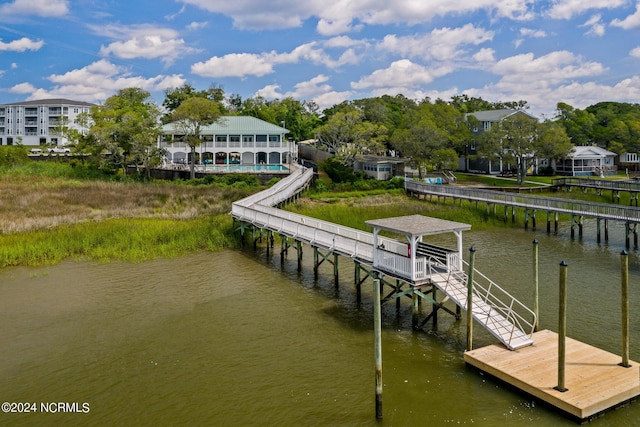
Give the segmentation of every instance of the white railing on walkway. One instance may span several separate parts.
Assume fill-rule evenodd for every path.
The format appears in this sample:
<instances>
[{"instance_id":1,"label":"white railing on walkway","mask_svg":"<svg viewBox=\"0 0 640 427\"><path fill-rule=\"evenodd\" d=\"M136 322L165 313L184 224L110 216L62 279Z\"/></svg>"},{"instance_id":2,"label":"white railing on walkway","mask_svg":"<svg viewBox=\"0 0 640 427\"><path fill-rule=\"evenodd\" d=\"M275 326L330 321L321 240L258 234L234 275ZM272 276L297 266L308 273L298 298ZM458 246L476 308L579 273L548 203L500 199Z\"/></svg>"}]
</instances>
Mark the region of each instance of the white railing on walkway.
<instances>
[{"instance_id":1,"label":"white railing on walkway","mask_svg":"<svg viewBox=\"0 0 640 427\"><path fill-rule=\"evenodd\" d=\"M410 181L405 181L405 190L426 194L476 201L525 208L532 210L542 210L570 214L577 216L599 217L605 219L622 220L630 222L640 222L640 208L617 206L611 204L588 202L566 199L534 196L490 190L468 188L439 185L432 185Z\"/></svg>"},{"instance_id":2,"label":"white railing on walkway","mask_svg":"<svg viewBox=\"0 0 640 427\"><path fill-rule=\"evenodd\" d=\"M466 309L467 275L460 267L469 265L461 259L457 252L443 252L443 248L430 245L422 245L423 255L412 259L408 256L408 244L378 235L378 246L374 263L373 234L310 217L282 210L274 207L296 195L308 185L313 173L311 169L298 169L272 187L232 204L232 216L237 219L288 236L317 247L370 264L384 272L413 281L430 280L457 304ZM475 270L473 316L478 321L503 343L512 349L529 344L535 321L533 312L496 284L481 273Z\"/></svg>"}]
</instances>

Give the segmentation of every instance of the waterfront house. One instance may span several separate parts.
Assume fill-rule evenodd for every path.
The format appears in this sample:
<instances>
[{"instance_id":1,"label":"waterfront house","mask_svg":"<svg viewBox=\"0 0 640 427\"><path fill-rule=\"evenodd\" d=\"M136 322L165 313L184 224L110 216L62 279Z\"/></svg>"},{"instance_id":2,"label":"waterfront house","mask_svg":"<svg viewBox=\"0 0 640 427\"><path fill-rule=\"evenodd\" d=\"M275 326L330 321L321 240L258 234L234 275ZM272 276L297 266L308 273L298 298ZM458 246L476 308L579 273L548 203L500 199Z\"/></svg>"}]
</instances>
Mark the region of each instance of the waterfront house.
<instances>
[{"instance_id":1,"label":"waterfront house","mask_svg":"<svg viewBox=\"0 0 640 427\"><path fill-rule=\"evenodd\" d=\"M618 171L615 164L616 154L603 148L596 146L576 146L569 156L556 162L556 173L560 175L575 176L591 176L589 175L603 176L609 174L614 174Z\"/></svg>"},{"instance_id":2,"label":"waterfront house","mask_svg":"<svg viewBox=\"0 0 640 427\"><path fill-rule=\"evenodd\" d=\"M297 147L295 142L286 140L287 129L254 117L244 116L223 116L213 124L202 127L201 132L202 143L196 147L196 163L206 165L278 165L292 162L297 156ZM170 123L162 126L162 132L158 140L158 147L167 150L166 161L171 164L186 164L190 162L191 152L190 146L185 143L184 136Z\"/></svg>"},{"instance_id":3,"label":"waterfront house","mask_svg":"<svg viewBox=\"0 0 640 427\"><path fill-rule=\"evenodd\" d=\"M405 158L386 156L364 155L356 159L354 163L354 171L358 172L359 171L372 178L378 180L388 180L396 176L404 176L405 172L405 164L410 160Z\"/></svg>"},{"instance_id":4,"label":"waterfront house","mask_svg":"<svg viewBox=\"0 0 640 427\"><path fill-rule=\"evenodd\" d=\"M512 165L504 165L501 160L492 160L488 158L478 156L478 148L476 145L476 140L479 135L490 130L493 125L509 118L519 115L523 115L537 122L538 118L521 110L503 109L495 110L479 111L466 114L465 119L469 125L474 138L465 145L465 153L459 157L458 169L465 171L493 174L499 174L506 168L511 170Z\"/></svg>"}]
</instances>

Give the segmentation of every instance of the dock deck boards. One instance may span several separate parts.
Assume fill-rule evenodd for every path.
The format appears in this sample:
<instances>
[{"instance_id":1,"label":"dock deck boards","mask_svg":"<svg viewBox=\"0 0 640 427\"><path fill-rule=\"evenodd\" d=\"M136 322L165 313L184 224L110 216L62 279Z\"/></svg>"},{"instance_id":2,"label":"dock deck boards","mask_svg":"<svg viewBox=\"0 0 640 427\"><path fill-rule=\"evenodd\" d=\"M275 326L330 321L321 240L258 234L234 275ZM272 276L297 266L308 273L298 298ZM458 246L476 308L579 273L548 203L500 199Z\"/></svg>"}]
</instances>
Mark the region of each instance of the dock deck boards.
<instances>
[{"instance_id":1,"label":"dock deck boards","mask_svg":"<svg viewBox=\"0 0 640 427\"><path fill-rule=\"evenodd\" d=\"M629 362L632 367L626 368L619 365L622 361L622 357L570 338L566 338L565 387L569 390L561 392L554 389L558 384L558 335L548 329L533 334L533 345L512 352L501 345L492 345L468 351L464 355L465 362L554 406L574 417L584 420L608 409L615 407L640 395L640 365L634 361Z\"/></svg>"}]
</instances>

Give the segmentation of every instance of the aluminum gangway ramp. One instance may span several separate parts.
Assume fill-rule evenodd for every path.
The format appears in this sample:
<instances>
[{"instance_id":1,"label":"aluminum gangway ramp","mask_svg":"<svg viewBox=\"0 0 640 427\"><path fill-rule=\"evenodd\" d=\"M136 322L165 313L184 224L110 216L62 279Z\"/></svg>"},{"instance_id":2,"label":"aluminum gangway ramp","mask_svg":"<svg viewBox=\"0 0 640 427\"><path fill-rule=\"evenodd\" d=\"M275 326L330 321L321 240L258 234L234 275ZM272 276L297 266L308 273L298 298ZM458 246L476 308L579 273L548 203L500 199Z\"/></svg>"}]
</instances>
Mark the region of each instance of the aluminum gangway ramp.
<instances>
[{"instance_id":1,"label":"aluminum gangway ramp","mask_svg":"<svg viewBox=\"0 0 640 427\"><path fill-rule=\"evenodd\" d=\"M478 275L490 283L486 286L474 280L472 306L472 317L492 334L510 350L516 350L533 344L532 338L535 322L535 314L525 306L497 285L488 279L474 268L474 275ZM468 275L462 271L455 271L447 272L437 267L430 275L431 283L443 292L454 302L463 309L467 311Z\"/></svg>"}]
</instances>

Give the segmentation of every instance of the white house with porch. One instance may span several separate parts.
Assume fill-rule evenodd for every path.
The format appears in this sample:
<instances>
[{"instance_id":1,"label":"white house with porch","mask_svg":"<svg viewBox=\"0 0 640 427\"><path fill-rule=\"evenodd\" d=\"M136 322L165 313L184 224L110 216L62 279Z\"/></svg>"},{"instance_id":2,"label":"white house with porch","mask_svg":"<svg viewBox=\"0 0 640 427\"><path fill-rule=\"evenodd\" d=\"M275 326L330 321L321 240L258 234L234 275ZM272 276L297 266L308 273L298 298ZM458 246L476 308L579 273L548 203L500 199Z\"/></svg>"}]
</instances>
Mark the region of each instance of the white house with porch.
<instances>
[{"instance_id":1,"label":"white house with porch","mask_svg":"<svg viewBox=\"0 0 640 427\"><path fill-rule=\"evenodd\" d=\"M617 155L614 153L598 146L576 146L572 151L567 158L556 161L556 173L560 175L575 176L588 176L592 175L601 176L617 173L617 167L615 163Z\"/></svg>"},{"instance_id":2,"label":"white house with porch","mask_svg":"<svg viewBox=\"0 0 640 427\"><path fill-rule=\"evenodd\" d=\"M211 125L202 127L201 132L202 143L196 147L196 163L204 165L277 165L289 163L296 157L297 147L295 142L286 140L287 129L250 116L222 116L218 121ZM184 164L189 163L191 155L191 147L185 143L185 136L170 123L162 126L162 133L158 141L158 148L164 148L167 152L166 158L168 163Z\"/></svg>"}]
</instances>

